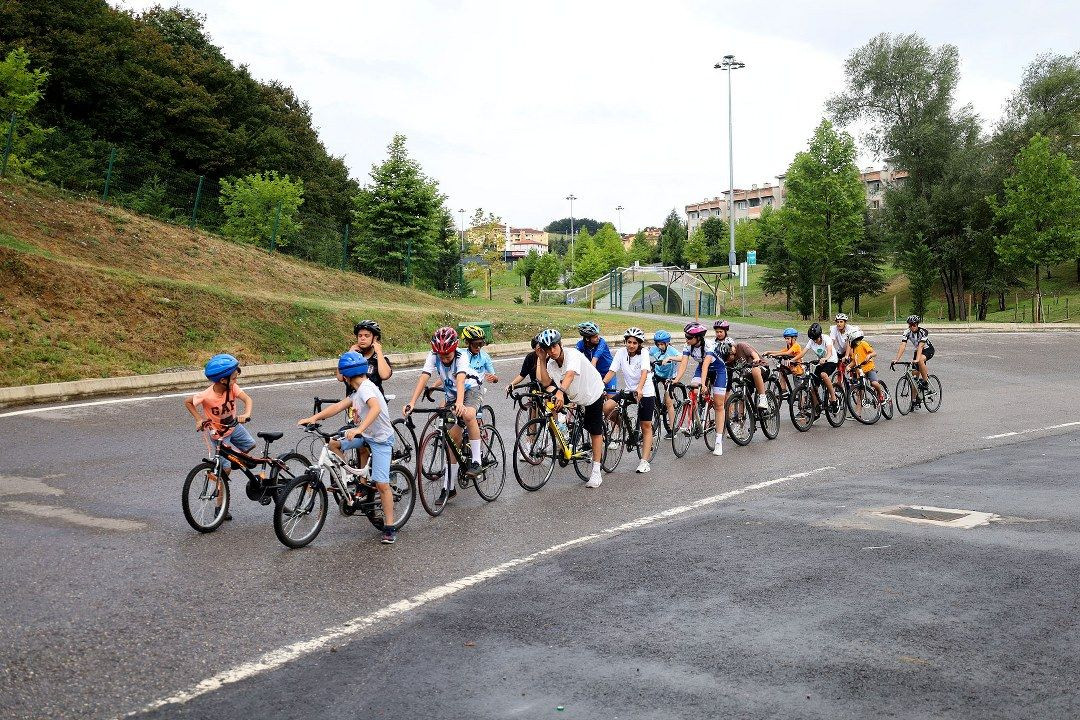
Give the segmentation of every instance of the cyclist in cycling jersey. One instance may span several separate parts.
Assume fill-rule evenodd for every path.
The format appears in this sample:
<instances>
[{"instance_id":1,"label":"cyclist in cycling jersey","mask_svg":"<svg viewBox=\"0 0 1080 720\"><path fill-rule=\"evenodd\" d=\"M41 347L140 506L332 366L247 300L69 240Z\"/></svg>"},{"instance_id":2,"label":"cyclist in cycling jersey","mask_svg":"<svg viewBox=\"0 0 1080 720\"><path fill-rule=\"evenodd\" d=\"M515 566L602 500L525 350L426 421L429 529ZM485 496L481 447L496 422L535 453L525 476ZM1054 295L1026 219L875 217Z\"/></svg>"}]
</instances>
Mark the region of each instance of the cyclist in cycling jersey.
<instances>
[{"instance_id":1,"label":"cyclist in cycling jersey","mask_svg":"<svg viewBox=\"0 0 1080 720\"><path fill-rule=\"evenodd\" d=\"M885 401L888 397L886 388L883 383L879 381L873 359L877 356L873 348L865 338L863 331L858 328L853 328L849 334L850 354L853 361L863 372L872 385L877 390L879 399Z\"/></svg>"},{"instance_id":2,"label":"cyclist in cycling jersey","mask_svg":"<svg viewBox=\"0 0 1080 720\"><path fill-rule=\"evenodd\" d=\"M753 347L744 342L737 342L727 339L718 344L717 355L725 364L729 373L736 364L740 363L750 368L751 375L757 392L756 401L757 407L762 410L768 410L768 402L765 394L764 379L760 363L762 358Z\"/></svg>"},{"instance_id":3,"label":"cyclist in cycling jersey","mask_svg":"<svg viewBox=\"0 0 1080 720\"><path fill-rule=\"evenodd\" d=\"M577 342L576 349L585 355L586 359L595 367L602 377L606 375L613 359L613 355L604 339L600 335L600 328L595 322L582 322L577 326L581 339ZM615 394L615 383L613 379L612 382L605 385L605 392L609 395ZM605 413L609 412L611 408L606 408Z\"/></svg>"},{"instance_id":4,"label":"cyclist in cycling jersey","mask_svg":"<svg viewBox=\"0 0 1080 720\"><path fill-rule=\"evenodd\" d=\"M644 351L645 335L641 328L631 327L624 332L624 347L617 350L608 373L604 378L606 383L617 375L622 382L623 390L633 393L638 406L637 415L642 438L642 458L636 470L639 474L651 471L648 460L651 456L653 440L653 421L655 401L655 393L649 355Z\"/></svg>"},{"instance_id":5,"label":"cyclist in cycling jersey","mask_svg":"<svg viewBox=\"0 0 1080 720\"><path fill-rule=\"evenodd\" d=\"M656 390L659 394L662 390L662 395L668 420L669 429L674 421L674 411L672 397L667 391L667 381L672 380L682 354L670 344L671 334L665 330L658 330L653 335L654 347L650 349L650 356L655 365L653 369L655 383L661 387ZM670 430L665 439L671 439Z\"/></svg>"},{"instance_id":6,"label":"cyclist in cycling jersey","mask_svg":"<svg viewBox=\"0 0 1080 720\"><path fill-rule=\"evenodd\" d=\"M586 484L587 488L596 488L602 484L601 466L604 450L604 413L605 387L603 379L597 370L582 353L575 349L562 347L562 334L554 328L547 328L538 335L538 376L543 388L555 388L554 411L559 412L568 401L583 408L583 428L590 434L593 460L590 477Z\"/></svg>"},{"instance_id":7,"label":"cyclist in cycling jersey","mask_svg":"<svg viewBox=\"0 0 1080 720\"><path fill-rule=\"evenodd\" d=\"M470 366L466 351L459 348L457 331L450 327L442 327L432 336L431 343L432 352L428 356L419 376L409 401L402 409L403 416L411 414L415 403L429 379L437 374L442 381L447 405L452 404L454 413L465 424L468 433L471 461L466 471L469 477L475 477L480 473L481 439L477 415L481 402L480 384L481 380L478 372ZM450 454L444 490L448 498L456 495L456 481L458 469L455 458ZM455 443L460 443L462 429L456 425L450 431Z\"/></svg>"},{"instance_id":8,"label":"cyclist in cycling jersey","mask_svg":"<svg viewBox=\"0 0 1080 720\"><path fill-rule=\"evenodd\" d=\"M466 344L470 366L475 370L485 382L498 383L498 377L494 372L494 368L491 356L482 348L486 343L486 333L478 326L473 325L463 328L461 336Z\"/></svg>"},{"instance_id":9,"label":"cyclist in cycling jersey","mask_svg":"<svg viewBox=\"0 0 1080 720\"><path fill-rule=\"evenodd\" d=\"M803 367L797 363L797 358L802 354L802 348L798 341L798 332L794 327L789 327L784 330L785 348L778 351L768 351L763 354L764 357L776 357L782 359L779 368L779 382L782 390L781 399L787 399L790 389L790 384L787 378L788 375L802 375Z\"/></svg>"},{"instance_id":10,"label":"cyclist in cycling jersey","mask_svg":"<svg viewBox=\"0 0 1080 720\"><path fill-rule=\"evenodd\" d=\"M823 335L821 325L815 321L808 330L808 342L806 347L797 359L801 361L806 355L811 355L818 361L817 372L828 391L829 401L835 413L839 408L839 404L831 378L832 373L837 369L838 357L831 337Z\"/></svg>"},{"instance_id":11,"label":"cyclist in cycling jersey","mask_svg":"<svg viewBox=\"0 0 1080 720\"><path fill-rule=\"evenodd\" d=\"M715 334L715 341L718 346L723 341L729 339L730 331L730 324L728 321L719 319L713 322L713 327Z\"/></svg>"},{"instance_id":12,"label":"cyclist in cycling jersey","mask_svg":"<svg viewBox=\"0 0 1080 720\"><path fill-rule=\"evenodd\" d=\"M907 319L908 329L904 331L896 356L890 365L890 369L894 369L895 363L900 361L909 341L914 345L913 362L917 367L920 378L920 389L925 390L928 386L928 372L925 364L934 356L935 350L928 336L928 331L920 326L921 320L920 315L912 314Z\"/></svg>"},{"instance_id":13,"label":"cyclist in cycling jersey","mask_svg":"<svg viewBox=\"0 0 1080 720\"><path fill-rule=\"evenodd\" d=\"M707 346L706 341L707 329L698 322L690 322L684 328L684 337L686 341L681 362L675 376L675 383L680 381L690 362L696 362L697 366L690 386L697 386L705 382L713 405L718 429L724 426L725 415L724 404L727 388L727 368L717 355L715 347ZM713 455L722 456L722 432L717 432Z\"/></svg>"}]
</instances>

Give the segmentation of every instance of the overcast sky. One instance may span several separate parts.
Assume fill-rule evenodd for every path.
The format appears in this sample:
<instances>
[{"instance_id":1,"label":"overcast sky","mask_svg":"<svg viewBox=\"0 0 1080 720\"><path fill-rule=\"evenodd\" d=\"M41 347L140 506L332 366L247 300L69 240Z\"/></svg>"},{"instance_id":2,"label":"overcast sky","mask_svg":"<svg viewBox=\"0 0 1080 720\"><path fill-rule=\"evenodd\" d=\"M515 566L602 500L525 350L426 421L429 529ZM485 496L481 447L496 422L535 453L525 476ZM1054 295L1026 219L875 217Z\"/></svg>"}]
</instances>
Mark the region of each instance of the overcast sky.
<instances>
[{"instance_id":1,"label":"overcast sky","mask_svg":"<svg viewBox=\"0 0 1080 720\"><path fill-rule=\"evenodd\" d=\"M564 2L360 0L187 0L181 4L204 14L211 38L233 62L248 65L256 79L280 79L310 104L321 138L332 154L343 156L354 177L365 183L372 164L381 161L393 133L405 133L411 153L440 185L452 209L489 209L515 226L540 226L570 213L566 195L575 193L574 216L617 221L616 207L622 204L622 231L661 224L668 211L719 193L728 186L727 76L712 66L729 52L748 65L733 76L736 187L774 182L804 145L822 116L824 99L843 89L843 63L851 51L879 32L918 32L932 44L955 43L961 56L960 102L970 102L990 127L1030 61L1041 52L1071 53L1080 49L1080 3L1072 2L802 2ZM138 11L157 3L140 0L112 0L120 6ZM862 166L877 162L864 154Z\"/></svg>"}]
</instances>

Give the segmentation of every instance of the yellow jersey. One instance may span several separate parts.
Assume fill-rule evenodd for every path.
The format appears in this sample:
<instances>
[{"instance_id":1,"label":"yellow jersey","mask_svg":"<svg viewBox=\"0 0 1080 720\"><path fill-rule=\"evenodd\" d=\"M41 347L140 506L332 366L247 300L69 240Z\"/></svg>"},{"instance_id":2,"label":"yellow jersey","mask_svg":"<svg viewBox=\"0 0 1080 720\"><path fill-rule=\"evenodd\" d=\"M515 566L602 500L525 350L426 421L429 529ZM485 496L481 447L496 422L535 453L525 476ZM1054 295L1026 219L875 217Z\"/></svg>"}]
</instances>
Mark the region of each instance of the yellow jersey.
<instances>
[{"instance_id":1,"label":"yellow jersey","mask_svg":"<svg viewBox=\"0 0 1080 720\"><path fill-rule=\"evenodd\" d=\"M852 348L852 354L856 364L860 364L864 362L869 355L874 352L873 348L866 340L861 340L857 345ZM875 365L873 360L871 360L861 367L864 372L869 372L875 370Z\"/></svg>"}]
</instances>

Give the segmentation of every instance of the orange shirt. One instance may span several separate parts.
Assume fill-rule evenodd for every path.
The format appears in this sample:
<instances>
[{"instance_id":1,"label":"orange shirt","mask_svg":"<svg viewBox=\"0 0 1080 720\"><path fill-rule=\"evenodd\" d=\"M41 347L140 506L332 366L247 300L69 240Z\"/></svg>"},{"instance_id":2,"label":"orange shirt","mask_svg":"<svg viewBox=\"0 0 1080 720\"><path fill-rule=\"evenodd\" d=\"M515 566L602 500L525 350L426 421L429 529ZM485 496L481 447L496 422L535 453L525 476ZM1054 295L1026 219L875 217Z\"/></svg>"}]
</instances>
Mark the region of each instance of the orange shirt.
<instances>
[{"instance_id":1,"label":"orange shirt","mask_svg":"<svg viewBox=\"0 0 1080 720\"><path fill-rule=\"evenodd\" d=\"M802 365L792 362L792 359L797 358L801 355L802 351L801 345L796 340L790 347L776 352L783 360L783 365L789 369L794 374L802 374L803 370Z\"/></svg>"},{"instance_id":2,"label":"orange shirt","mask_svg":"<svg viewBox=\"0 0 1080 720\"><path fill-rule=\"evenodd\" d=\"M852 354L856 364L864 362L869 355L874 351L871 345L863 339L852 350ZM862 366L863 372L869 372L875 370L875 365L873 359Z\"/></svg>"},{"instance_id":3,"label":"orange shirt","mask_svg":"<svg viewBox=\"0 0 1080 720\"><path fill-rule=\"evenodd\" d=\"M206 389L192 396L193 405L202 406L204 416L211 421L212 428L219 430L224 428L223 422L232 418L236 410L236 399L240 389L234 381L227 392L217 392L215 385L212 385Z\"/></svg>"}]
</instances>

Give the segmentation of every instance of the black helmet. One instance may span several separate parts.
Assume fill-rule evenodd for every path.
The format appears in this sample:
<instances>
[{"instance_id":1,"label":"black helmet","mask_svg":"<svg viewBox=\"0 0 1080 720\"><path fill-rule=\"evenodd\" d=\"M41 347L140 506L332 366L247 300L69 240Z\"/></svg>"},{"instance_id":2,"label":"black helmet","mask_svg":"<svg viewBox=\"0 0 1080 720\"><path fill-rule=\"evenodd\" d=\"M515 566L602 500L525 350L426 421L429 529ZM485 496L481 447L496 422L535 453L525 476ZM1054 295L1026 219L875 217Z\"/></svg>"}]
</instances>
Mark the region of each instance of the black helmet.
<instances>
[{"instance_id":1,"label":"black helmet","mask_svg":"<svg viewBox=\"0 0 1080 720\"><path fill-rule=\"evenodd\" d=\"M822 336L822 328L819 323L815 322L809 328L807 333L808 337L814 340L819 340Z\"/></svg>"},{"instance_id":2,"label":"black helmet","mask_svg":"<svg viewBox=\"0 0 1080 720\"><path fill-rule=\"evenodd\" d=\"M378 323L373 320L364 320L354 325L354 336L358 334L361 330L367 330L371 332L375 339L381 339L381 329Z\"/></svg>"}]
</instances>

